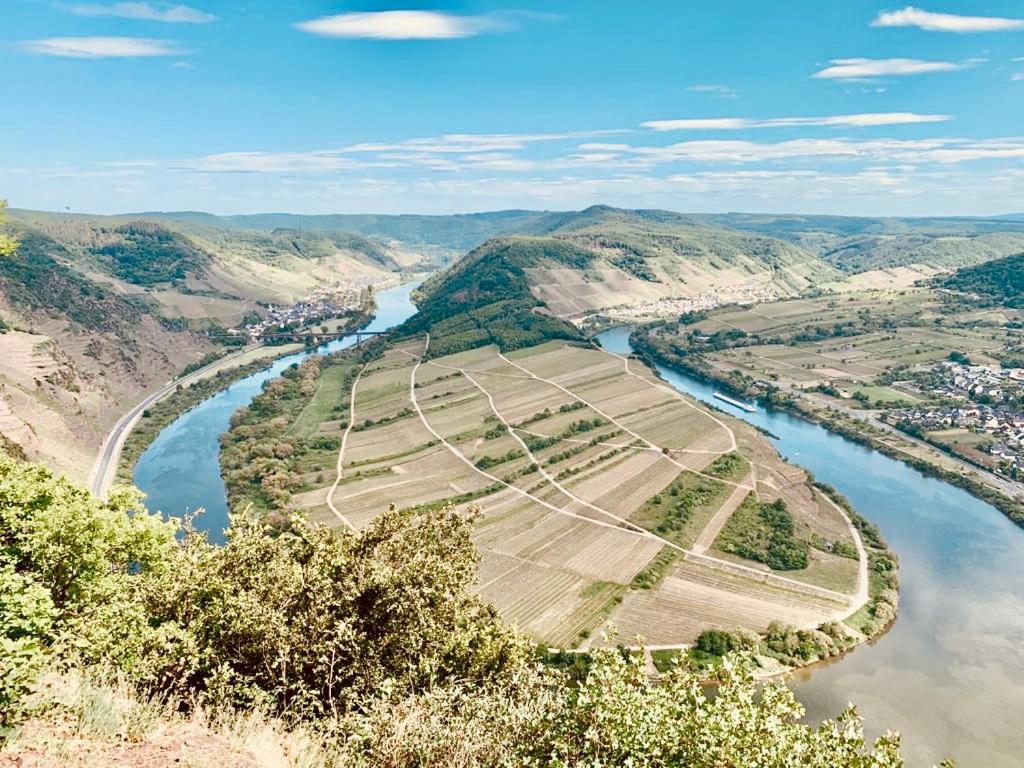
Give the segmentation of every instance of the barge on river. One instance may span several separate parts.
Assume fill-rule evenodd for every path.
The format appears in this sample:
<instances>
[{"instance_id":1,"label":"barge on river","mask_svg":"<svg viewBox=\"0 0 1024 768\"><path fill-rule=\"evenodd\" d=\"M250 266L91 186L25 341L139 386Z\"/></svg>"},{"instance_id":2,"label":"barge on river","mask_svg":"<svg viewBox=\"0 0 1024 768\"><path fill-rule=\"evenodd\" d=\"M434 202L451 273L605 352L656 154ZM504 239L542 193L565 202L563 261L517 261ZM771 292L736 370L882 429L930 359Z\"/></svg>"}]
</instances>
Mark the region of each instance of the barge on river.
<instances>
[{"instance_id":1,"label":"barge on river","mask_svg":"<svg viewBox=\"0 0 1024 768\"><path fill-rule=\"evenodd\" d=\"M757 408L753 405L740 401L716 391L714 393L714 397L747 412L752 413L756 412Z\"/></svg>"}]
</instances>

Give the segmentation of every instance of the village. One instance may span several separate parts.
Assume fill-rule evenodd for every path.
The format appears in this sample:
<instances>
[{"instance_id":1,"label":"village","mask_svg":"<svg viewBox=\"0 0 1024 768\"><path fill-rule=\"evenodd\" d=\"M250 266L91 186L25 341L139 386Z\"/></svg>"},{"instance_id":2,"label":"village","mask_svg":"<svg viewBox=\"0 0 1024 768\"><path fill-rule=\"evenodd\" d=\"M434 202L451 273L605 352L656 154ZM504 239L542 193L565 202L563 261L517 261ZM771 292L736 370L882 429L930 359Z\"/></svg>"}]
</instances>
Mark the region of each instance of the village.
<instances>
[{"instance_id":1,"label":"village","mask_svg":"<svg viewBox=\"0 0 1024 768\"><path fill-rule=\"evenodd\" d=\"M772 300L778 297L771 287L757 282L751 282L746 284L732 287L723 291L707 291L691 296L677 296L638 302L611 308L606 311L608 315L618 318L632 319L653 318L674 318L687 313L710 310L728 304L744 306Z\"/></svg>"},{"instance_id":2,"label":"village","mask_svg":"<svg viewBox=\"0 0 1024 768\"><path fill-rule=\"evenodd\" d=\"M973 445L976 449L990 455L994 463L1010 474L1024 473L1024 413L1018 404L1024 393L1024 372L1020 369L1004 369L994 366L978 366L955 362L945 362L931 371L940 378L928 395L957 403L930 407L924 406L891 410L885 414L885 420L921 436L931 433L958 429L965 430L985 438Z\"/></svg>"},{"instance_id":3,"label":"village","mask_svg":"<svg viewBox=\"0 0 1024 768\"><path fill-rule=\"evenodd\" d=\"M325 284L319 287L309 297L289 306L268 306L266 315L262 320L245 326L245 331L252 342L257 342L272 334L290 331L342 316L360 310L366 306L374 290L389 287L378 278L359 277Z\"/></svg>"}]
</instances>

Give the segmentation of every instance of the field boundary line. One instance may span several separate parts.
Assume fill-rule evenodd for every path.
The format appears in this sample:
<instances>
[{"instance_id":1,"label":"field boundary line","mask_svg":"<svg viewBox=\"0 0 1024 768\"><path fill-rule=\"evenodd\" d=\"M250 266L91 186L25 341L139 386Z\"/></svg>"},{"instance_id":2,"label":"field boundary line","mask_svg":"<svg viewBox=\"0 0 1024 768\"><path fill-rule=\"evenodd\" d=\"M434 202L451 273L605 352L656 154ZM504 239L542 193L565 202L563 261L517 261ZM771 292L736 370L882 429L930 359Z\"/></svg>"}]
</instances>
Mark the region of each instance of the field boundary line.
<instances>
[{"instance_id":1,"label":"field boundary line","mask_svg":"<svg viewBox=\"0 0 1024 768\"><path fill-rule=\"evenodd\" d=\"M738 447L733 430L720 419L711 412L692 403L674 388L666 386L632 372L629 367L629 358L623 356L605 349L599 348L601 352L621 360L626 373L651 387L671 395L675 398L712 421L728 433L732 444L731 448L723 453L734 451L738 453Z\"/></svg>"},{"instance_id":2,"label":"field boundary line","mask_svg":"<svg viewBox=\"0 0 1024 768\"><path fill-rule=\"evenodd\" d=\"M430 425L418 403L415 393L415 382L416 372L423 363L422 359L404 350L398 350L417 360L412 373L410 383L410 394L413 406L427 430L458 459L478 473L495 483L499 484L553 512L630 535L661 541L657 536L646 531L636 531L581 515L565 510L532 495L527 491L479 468ZM427 334L427 345L429 345L429 334Z\"/></svg>"},{"instance_id":3,"label":"field boundary line","mask_svg":"<svg viewBox=\"0 0 1024 768\"><path fill-rule=\"evenodd\" d=\"M669 449L661 449L645 438L587 400L554 381L539 376L528 369L513 362L499 352L498 355L508 363L530 375L530 378L549 384L557 388L574 399L583 403L623 431L644 443L647 447L656 451L664 458L682 470L712 480L735 487L744 487L756 493L756 487L741 486L740 484L710 475L694 469L676 460ZM726 428L732 437L733 447L726 451L719 452L719 456L729 452L738 452L732 432Z\"/></svg>"},{"instance_id":4,"label":"field boundary line","mask_svg":"<svg viewBox=\"0 0 1024 768\"><path fill-rule=\"evenodd\" d=\"M853 538L859 556L858 579L858 589L853 599L853 603L848 611L842 615L840 620L845 620L859 611L870 599L870 584L867 552L862 540L860 533L845 510L827 495L816 488L815 492L836 510L846 522Z\"/></svg>"},{"instance_id":5,"label":"field boundary line","mask_svg":"<svg viewBox=\"0 0 1024 768\"><path fill-rule=\"evenodd\" d=\"M715 540L735 512L747 497L747 494L739 494L743 489L738 486L720 507L708 522L695 541L691 549L696 553L703 554L712 546ZM755 471L752 465L748 480L755 476Z\"/></svg>"},{"instance_id":6,"label":"field boundary line","mask_svg":"<svg viewBox=\"0 0 1024 768\"><path fill-rule=\"evenodd\" d=\"M492 410L501 422L507 428L509 433L523 448L530 459L537 465L539 473L548 483L571 499L630 528L645 534L652 533L632 522L598 506L578 496L566 488L558 481L548 473L522 438L518 436L498 409L494 402L492 395L467 373L463 370L463 374L468 379L483 393L488 400Z\"/></svg>"},{"instance_id":7,"label":"field boundary line","mask_svg":"<svg viewBox=\"0 0 1024 768\"><path fill-rule=\"evenodd\" d=\"M458 459L478 473L551 511L629 535L651 539L682 553L684 558L697 560L710 567L731 572L763 582L773 582L796 591L822 596L845 603L850 603L850 595L747 566L694 552L644 529L637 531L608 523L568 511L536 497L526 491L480 469L429 424L417 400L415 391L416 373L425 360L404 350L398 350L417 361L410 379L410 399L425 428ZM531 374L530 378L546 381L510 361L499 352L499 356L524 372ZM548 382L574 397L572 393L554 382ZM626 429L624 429L650 445L649 441ZM429 334L427 334L424 355L429 347ZM682 469L691 472L695 471L679 464ZM721 479L706 476L714 480ZM740 487L734 483L727 484Z\"/></svg>"},{"instance_id":8,"label":"field boundary line","mask_svg":"<svg viewBox=\"0 0 1024 768\"><path fill-rule=\"evenodd\" d=\"M342 437L336 463L336 478L327 492L325 499L328 507L337 518L352 531L356 531L355 526L334 506L333 497L342 479L343 467L343 459L349 436L355 420L355 401L357 388L363 373L367 366L363 365L359 369L351 388L349 415L348 423Z\"/></svg>"}]
</instances>

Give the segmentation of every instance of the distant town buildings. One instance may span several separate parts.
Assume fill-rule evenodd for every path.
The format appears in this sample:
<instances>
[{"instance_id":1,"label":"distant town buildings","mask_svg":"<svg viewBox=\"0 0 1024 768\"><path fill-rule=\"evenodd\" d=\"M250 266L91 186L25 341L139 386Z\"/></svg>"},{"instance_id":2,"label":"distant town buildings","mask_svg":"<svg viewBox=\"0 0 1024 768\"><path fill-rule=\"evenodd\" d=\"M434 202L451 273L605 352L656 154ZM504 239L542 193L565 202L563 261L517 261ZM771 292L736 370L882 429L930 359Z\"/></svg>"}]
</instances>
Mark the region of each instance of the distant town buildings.
<instances>
[{"instance_id":1,"label":"distant town buildings","mask_svg":"<svg viewBox=\"0 0 1024 768\"><path fill-rule=\"evenodd\" d=\"M925 406L892 410L885 415L888 421L910 426L923 433L958 428L985 435L991 439L980 447L1012 472L1024 472L1024 414L1016 404L1024 391L1024 373L1019 369L1003 369L993 366L976 366L958 363L945 362L932 369L940 378L929 394L935 397L961 401L955 405Z\"/></svg>"},{"instance_id":2,"label":"distant town buildings","mask_svg":"<svg viewBox=\"0 0 1024 768\"><path fill-rule=\"evenodd\" d=\"M360 309L364 306L368 298L368 293L371 289L386 287L379 278L360 277L321 286L308 297L290 306L269 306L267 316L259 322L247 325L245 329L252 341L257 341L269 334L300 328L329 320Z\"/></svg>"}]
</instances>

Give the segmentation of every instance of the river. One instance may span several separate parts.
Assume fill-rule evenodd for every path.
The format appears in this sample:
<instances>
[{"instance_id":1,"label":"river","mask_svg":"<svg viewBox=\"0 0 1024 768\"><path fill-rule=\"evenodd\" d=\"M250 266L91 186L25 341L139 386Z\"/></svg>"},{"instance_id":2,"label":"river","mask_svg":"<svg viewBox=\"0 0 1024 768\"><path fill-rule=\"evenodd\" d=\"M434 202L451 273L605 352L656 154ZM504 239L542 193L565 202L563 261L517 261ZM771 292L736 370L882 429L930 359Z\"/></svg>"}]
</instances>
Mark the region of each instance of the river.
<instances>
[{"instance_id":1,"label":"river","mask_svg":"<svg viewBox=\"0 0 1024 768\"><path fill-rule=\"evenodd\" d=\"M228 522L228 509L226 491L220 475L219 456L219 436L228 430L231 415L261 392L265 382L278 376L288 367L307 358L312 354L327 354L351 346L356 341L353 335L326 343L312 351L298 352L279 359L267 368L240 380L188 411L163 430L137 461L133 481L147 496L147 506L171 516L181 517L200 506L206 510L196 520L196 528L206 531L211 541L222 543ZM420 282L410 282L376 294L377 313L364 331L384 331L404 321L417 311L409 296Z\"/></svg>"},{"instance_id":2,"label":"river","mask_svg":"<svg viewBox=\"0 0 1024 768\"><path fill-rule=\"evenodd\" d=\"M774 444L785 457L811 470L817 478L834 486L879 527L901 560L901 603L898 621L885 636L836 662L799 673L793 682L812 722L837 714L851 701L857 704L872 738L885 729L902 731L908 764L928 766L950 755L962 766L1020 766L1024 748L1024 534L995 509L955 487L924 476L902 464L788 414L763 409L751 414L712 400L713 386L660 366L660 374L675 387L782 437ZM206 510L198 525L218 542L227 523L227 501L219 470L219 437L228 427L231 414L261 391L263 383L311 353L301 352L281 359L267 369L239 381L193 409L162 431L136 465L135 483L149 495L148 506L176 516L202 504ZM414 283L377 294L378 312L367 330L387 330L416 311L409 298ZM627 354L629 329L618 328L598 335L605 348ZM321 346L316 352L331 352L353 344L352 337Z\"/></svg>"},{"instance_id":3,"label":"river","mask_svg":"<svg viewBox=\"0 0 1024 768\"><path fill-rule=\"evenodd\" d=\"M793 684L812 721L837 714L850 702L856 703L871 737L886 729L900 730L909 766L930 765L952 756L960 766L1020 766L1024 761L1024 566L1024 533L994 508L959 489L919 473L905 465L783 412L761 409L751 414L713 399L714 386L659 365L659 372L670 385L782 437L773 443L784 457L811 470L816 478L837 488L860 512L879 525L888 542L900 558L901 602L897 621L886 635L839 660L798 674ZM615 328L597 336L607 350L629 354L629 328Z\"/></svg>"}]
</instances>

